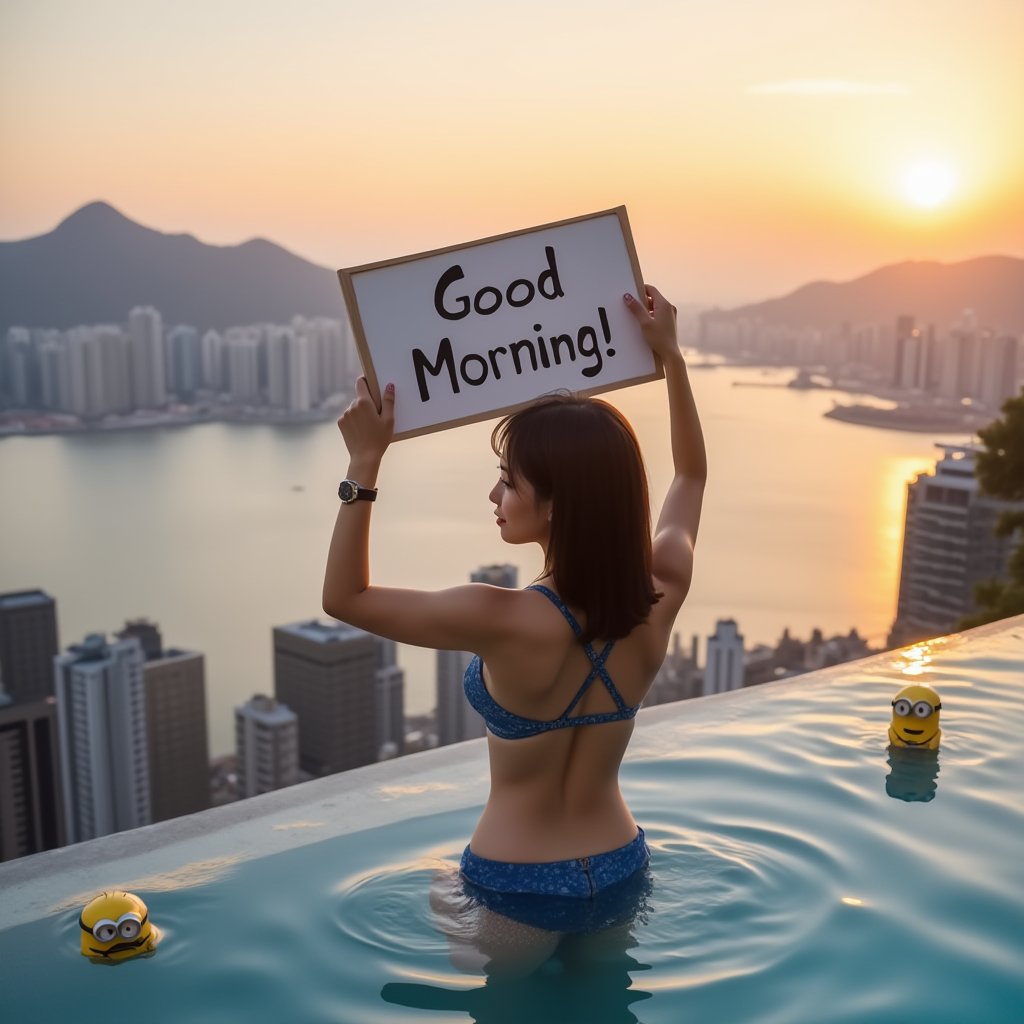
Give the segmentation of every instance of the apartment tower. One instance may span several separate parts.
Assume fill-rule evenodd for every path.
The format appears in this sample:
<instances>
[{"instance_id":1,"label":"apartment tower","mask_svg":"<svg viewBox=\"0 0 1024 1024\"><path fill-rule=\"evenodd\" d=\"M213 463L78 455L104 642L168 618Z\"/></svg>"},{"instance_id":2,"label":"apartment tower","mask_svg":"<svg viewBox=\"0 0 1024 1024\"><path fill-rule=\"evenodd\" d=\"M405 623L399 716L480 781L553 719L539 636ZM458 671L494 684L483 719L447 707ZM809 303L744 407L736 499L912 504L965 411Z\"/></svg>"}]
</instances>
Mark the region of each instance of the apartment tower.
<instances>
[{"instance_id":1,"label":"apartment tower","mask_svg":"<svg viewBox=\"0 0 1024 1024\"><path fill-rule=\"evenodd\" d=\"M67 842L74 843L151 823L147 741L143 648L134 636L109 644L103 634L91 634L54 660Z\"/></svg>"},{"instance_id":2,"label":"apartment tower","mask_svg":"<svg viewBox=\"0 0 1024 1024\"><path fill-rule=\"evenodd\" d=\"M944 453L932 472L920 474L908 485L897 615L888 640L893 647L955 631L958 621L975 610L974 591L977 584L993 578L1007 578L1009 561L1015 547L1014 538L996 538L992 532L1002 511L1024 508L1024 503L1008 503L982 494L975 473L977 449L972 446L936 445Z\"/></svg>"},{"instance_id":3,"label":"apartment tower","mask_svg":"<svg viewBox=\"0 0 1024 1024\"><path fill-rule=\"evenodd\" d=\"M377 710L378 639L372 634L340 622L323 623L312 620L278 627L273 630L275 697L295 712L299 726L299 757L302 770L319 777L374 762L378 755Z\"/></svg>"},{"instance_id":4,"label":"apartment tower","mask_svg":"<svg viewBox=\"0 0 1024 1024\"><path fill-rule=\"evenodd\" d=\"M293 785L299 781L298 738L298 719L293 712L273 698L257 694L244 705L235 709L237 766L239 797L246 798Z\"/></svg>"}]
</instances>

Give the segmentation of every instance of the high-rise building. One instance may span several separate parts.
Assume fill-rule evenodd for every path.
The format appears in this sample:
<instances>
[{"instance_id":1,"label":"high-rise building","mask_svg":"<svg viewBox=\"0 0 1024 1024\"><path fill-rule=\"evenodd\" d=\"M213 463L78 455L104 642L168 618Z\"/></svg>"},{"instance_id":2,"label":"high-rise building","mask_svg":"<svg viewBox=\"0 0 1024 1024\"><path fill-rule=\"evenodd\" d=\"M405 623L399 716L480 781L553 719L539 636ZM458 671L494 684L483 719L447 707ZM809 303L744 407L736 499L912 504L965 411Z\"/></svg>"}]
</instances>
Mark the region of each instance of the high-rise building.
<instances>
[{"instance_id":1,"label":"high-rise building","mask_svg":"<svg viewBox=\"0 0 1024 1024\"><path fill-rule=\"evenodd\" d=\"M42 700L54 694L53 658L58 654L58 643L55 601L40 589L0 594L0 688L16 703Z\"/></svg>"},{"instance_id":2,"label":"high-rise building","mask_svg":"<svg viewBox=\"0 0 1024 1024\"><path fill-rule=\"evenodd\" d=\"M239 796L245 798L293 785L299 781L298 740L298 718L289 708L270 697L256 695L244 705L235 709L237 763Z\"/></svg>"},{"instance_id":3,"label":"high-rise building","mask_svg":"<svg viewBox=\"0 0 1024 1024\"><path fill-rule=\"evenodd\" d=\"M485 723L481 716L468 704L463 691L463 680L466 669L473 656L470 652L439 650L436 654L436 685L438 742L441 746L485 736ZM518 586L518 568L508 563L477 567L470 575L471 582L488 584L512 589Z\"/></svg>"},{"instance_id":4,"label":"high-rise building","mask_svg":"<svg viewBox=\"0 0 1024 1024\"><path fill-rule=\"evenodd\" d=\"M744 681L744 640L738 629L736 622L731 619L717 620L715 633L707 638L706 661L704 672L703 694L707 695L742 688Z\"/></svg>"},{"instance_id":5,"label":"high-rise building","mask_svg":"<svg viewBox=\"0 0 1024 1024\"><path fill-rule=\"evenodd\" d=\"M91 634L54 660L67 840L73 843L148 824L151 820L148 764L143 649L135 637L109 644L103 634Z\"/></svg>"},{"instance_id":6,"label":"high-rise building","mask_svg":"<svg viewBox=\"0 0 1024 1024\"><path fill-rule=\"evenodd\" d=\"M476 583L483 583L513 589L518 586L518 570L516 566L509 564L495 564L479 567L470 574L470 581Z\"/></svg>"},{"instance_id":7,"label":"high-rise building","mask_svg":"<svg viewBox=\"0 0 1024 1024\"><path fill-rule=\"evenodd\" d=\"M1007 335L996 337L992 336L985 338L981 353L981 365L979 373L979 387L977 397L983 406L993 411L999 410L1003 403L1020 392L1021 384L1021 340L1016 337Z\"/></svg>"},{"instance_id":8,"label":"high-rise building","mask_svg":"<svg viewBox=\"0 0 1024 1024\"><path fill-rule=\"evenodd\" d=\"M164 340L161 314L151 307L134 307L129 314L129 332L131 340L134 403L137 408L150 409L162 407L166 401Z\"/></svg>"},{"instance_id":9,"label":"high-rise building","mask_svg":"<svg viewBox=\"0 0 1024 1024\"><path fill-rule=\"evenodd\" d=\"M14 705L5 697L0 697L0 862L65 845L65 834L58 754L56 703L54 698Z\"/></svg>"},{"instance_id":10,"label":"high-rise building","mask_svg":"<svg viewBox=\"0 0 1024 1024\"><path fill-rule=\"evenodd\" d=\"M239 328L233 328L228 331L224 342L227 354L227 389L234 400L242 403L251 404L257 403L261 397L260 382L260 354L261 348L259 339Z\"/></svg>"},{"instance_id":11,"label":"high-rise building","mask_svg":"<svg viewBox=\"0 0 1024 1024\"><path fill-rule=\"evenodd\" d=\"M970 446L939 445L944 454L931 473L921 473L908 485L897 615L888 641L894 647L951 632L961 618L975 611L974 588L978 583L994 578L1006 578L1015 543L1013 538L996 538L992 531L1002 511L1024 508L1024 503L1001 502L982 493L975 476L976 449Z\"/></svg>"},{"instance_id":12,"label":"high-rise building","mask_svg":"<svg viewBox=\"0 0 1024 1024\"><path fill-rule=\"evenodd\" d=\"M205 389L219 392L224 389L225 373L225 352L223 340L220 334L214 330L207 330L202 337L200 346L201 358L201 385Z\"/></svg>"},{"instance_id":13,"label":"high-rise building","mask_svg":"<svg viewBox=\"0 0 1024 1024\"><path fill-rule=\"evenodd\" d=\"M698 636L693 634L690 650L684 650L678 634L673 634L671 646L643 702L648 707L690 698L701 695L703 691L703 677L697 665Z\"/></svg>"},{"instance_id":14,"label":"high-rise building","mask_svg":"<svg viewBox=\"0 0 1024 1024\"><path fill-rule=\"evenodd\" d=\"M915 387L921 359L921 334L915 327L915 318L911 315L901 315L897 317L894 344L895 363L893 380L894 386L906 388Z\"/></svg>"},{"instance_id":15,"label":"high-rise building","mask_svg":"<svg viewBox=\"0 0 1024 1024\"><path fill-rule=\"evenodd\" d=\"M169 389L182 400L190 400L202 385L202 357L200 337L196 328L186 325L176 325L166 336L166 359L167 381Z\"/></svg>"},{"instance_id":16,"label":"high-rise building","mask_svg":"<svg viewBox=\"0 0 1024 1024\"><path fill-rule=\"evenodd\" d=\"M200 653L172 648L164 649L158 626L145 620L129 621L118 636L122 639L132 636L139 640L145 655L144 674L151 811L151 819L155 822L207 809L210 805L209 753L206 716L204 656Z\"/></svg>"},{"instance_id":17,"label":"high-rise building","mask_svg":"<svg viewBox=\"0 0 1024 1024\"><path fill-rule=\"evenodd\" d=\"M310 620L273 629L274 653L275 697L295 712L299 725L299 752L301 769L314 775L325 775L374 762L378 754L376 717L377 699L377 638L372 634L340 622L323 623Z\"/></svg>"},{"instance_id":18,"label":"high-rise building","mask_svg":"<svg viewBox=\"0 0 1024 1024\"><path fill-rule=\"evenodd\" d=\"M266 345L267 367L267 388L269 405L279 408L287 408L289 401L289 342L290 330L272 325L267 332Z\"/></svg>"},{"instance_id":19,"label":"high-rise building","mask_svg":"<svg viewBox=\"0 0 1024 1024\"><path fill-rule=\"evenodd\" d=\"M311 407L311 368L314 364L310 358L310 339L304 335L289 332L287 343L288 357L288 407L290 411L308 411Z\"/></svg>"},{"instance_id":20,"label":"high-rise building","mask_svg":"<svg viewBox=\"0 0 1024 1024\"><path fill-rule=\"evenodd\" d=\"M375 680L376 701L375 712L377 736L377 760L401 755L404 751L404 671L397 665L397 645L395 641L375 636L377 658Z\"/></svg>"},{"instance_id":21,"label":"high-rise building","mask_svg":"<svg viewBox=\"0 0 1024 1024\"><path fill-rule=\"evenodd\" d=\"M443 650L437 650L436 655L436 692L437 706L436 719L438 735L438 743L442 746L484 736L486 732L486 726L483 718L466 700L463 689L464 674L473 656L470 652Z\"/></svg>"},{"instance_id":22,"label":"high-rise building","mask_svg":"<svg viewBox=\"0 0 1024 1024\"><path fill-rule=\"evenodd\" d=\"M70 403L70 359L65 342L59 332L48 332L55 336L43 340L38 348L40 368L41 402L44 409L68 411Z\"/></svg>"}]
</instances>

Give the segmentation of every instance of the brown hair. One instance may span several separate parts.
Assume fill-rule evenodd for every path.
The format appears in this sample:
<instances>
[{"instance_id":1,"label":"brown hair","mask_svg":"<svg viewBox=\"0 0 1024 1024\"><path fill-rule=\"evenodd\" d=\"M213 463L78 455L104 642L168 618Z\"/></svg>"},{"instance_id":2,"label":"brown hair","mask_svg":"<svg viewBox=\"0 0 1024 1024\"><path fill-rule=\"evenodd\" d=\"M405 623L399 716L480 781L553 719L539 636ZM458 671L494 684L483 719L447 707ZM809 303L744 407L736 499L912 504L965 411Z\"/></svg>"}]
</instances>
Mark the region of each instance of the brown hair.
<instances>
[{"instance_id":1,"label":"brown hair","mask_svg":"<svg viewBox=\"0 0 1024 1024\"><path fill-rule=\"evenodd\" d=\"M492 448L506 461L511 482L521 475L533 488L539 501L552 501L551 531L545 567L565 603L584 610L583 643L598 638L612 640L624 637L647 619L651 606L662 596L654 590L651 572L651 530L647 480L639 444L626 418L608 402L555 392L502 419L492 432Z\"/></svg>"}]
</instances>

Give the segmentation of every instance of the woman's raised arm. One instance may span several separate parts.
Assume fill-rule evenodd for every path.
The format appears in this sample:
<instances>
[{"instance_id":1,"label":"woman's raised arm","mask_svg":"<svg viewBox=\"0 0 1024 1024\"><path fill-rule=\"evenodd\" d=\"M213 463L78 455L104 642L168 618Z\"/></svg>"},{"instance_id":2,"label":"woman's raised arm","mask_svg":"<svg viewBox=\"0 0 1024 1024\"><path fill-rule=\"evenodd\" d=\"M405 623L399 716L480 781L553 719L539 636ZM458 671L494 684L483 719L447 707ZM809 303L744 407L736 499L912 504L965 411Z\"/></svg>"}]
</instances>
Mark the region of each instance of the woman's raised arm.
<instances>
[{"instance_id":1,"label":"woman's raised arm","mask_svg":"<svg viewBox=\"0 0 1024 1024\"><path fill-rule=\"evenodd\" d=\"M474 583L439 591L422 591L371 586L369 562L369 528L373 502L357 500L339 507L328 555L322 595L323 610L332 617L399 642L442 649L463 649L480 653L505 640L507 633L516 626L518 609L509 607L518 592ZM381 461L394 433L394 388L390 385L384 390L381 411L377 410L364 378L358 378L356 397L337 422L351 457L346 477L364 488L375 488Z\"/></svg>"},{"instance_id":2,"label":"woman's raised arm","mask_svg":"<svg viewBox=\"0 0 1024 1024\"><path fill-rule=\"evenodd\" d=\"M646 304L629 295L625 297L626 304L639 323L646 341L662 361L665 370L670 418L670 430L674 475L663 503L654 533L652 570L659 583L672 588L680 604L686 593L692 573L693 550L698 530L707 472L707 462L703 434L676 333L676 309L654 287L646 286L647 296Z\"/></svg>"}]
</instances>

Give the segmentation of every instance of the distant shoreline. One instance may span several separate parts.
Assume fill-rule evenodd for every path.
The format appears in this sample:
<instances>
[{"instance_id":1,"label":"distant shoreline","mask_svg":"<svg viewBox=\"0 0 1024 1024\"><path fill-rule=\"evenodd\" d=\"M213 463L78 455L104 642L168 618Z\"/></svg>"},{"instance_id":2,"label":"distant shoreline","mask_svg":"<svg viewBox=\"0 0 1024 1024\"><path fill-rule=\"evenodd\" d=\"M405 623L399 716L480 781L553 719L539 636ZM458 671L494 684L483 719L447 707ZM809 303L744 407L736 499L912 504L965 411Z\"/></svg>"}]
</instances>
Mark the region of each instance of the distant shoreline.
<instances>
[{"instance_id":1,"label":"distant shoreline","mask_svg":"<svg viewBox=\"0 0 1024 1024\"><path fill-rule=\"evenodd\" d=\"M29 410L0 413L0 438L63 435L97 435L135 431L185 427L210 423L232 423L280 426L306 425L334 420L340 415L341 406L326 407L301 412L255 407L194 408L187 407L176 410L146 411L120 416L109 416L100 421L92 421L66 414L52 414Z\"/></svg>"}]
</instances>

